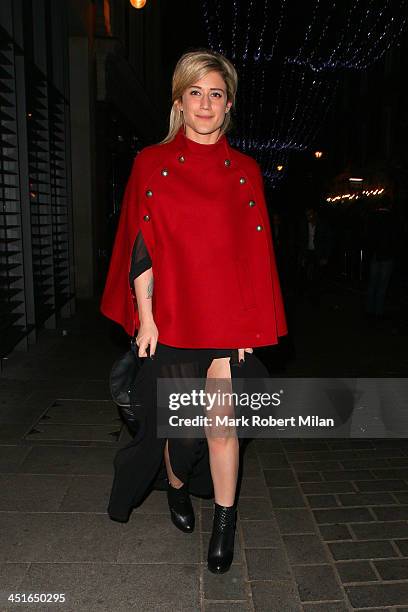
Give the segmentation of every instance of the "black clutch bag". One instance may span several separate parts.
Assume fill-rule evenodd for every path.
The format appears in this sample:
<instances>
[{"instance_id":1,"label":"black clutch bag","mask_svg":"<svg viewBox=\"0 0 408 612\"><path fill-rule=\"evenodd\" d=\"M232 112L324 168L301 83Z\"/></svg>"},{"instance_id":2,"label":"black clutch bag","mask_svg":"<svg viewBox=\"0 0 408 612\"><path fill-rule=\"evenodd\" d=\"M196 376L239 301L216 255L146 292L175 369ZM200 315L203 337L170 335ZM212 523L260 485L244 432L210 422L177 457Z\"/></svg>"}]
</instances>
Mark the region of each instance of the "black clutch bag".
<instances>
[{"instance_id":1,"label":"black clutch bag","mask_svg":"<svg viewBox=\"0 0 408 612\"><path fill-rule=\"evenodd\" d=\"M120 407L130 407L130 389L136 378L141 366L140 359L137 354L133 340L131 344L131 349L119 357L114 363L110 372L109 383L111 396L114 402Z\"/></svg>"},{"instance_id":2,"label":"black clutch bag","mask_svg":"<svg viewBox=\"0 0 408 612\"><path fill-rule=\"evenodd\" d=\"M137 404L131 404L130 397L130 393L142 365L142 361L138 354L138 347L133 339L131 342L131 349L125 353L115 361L111 369L109 380L110 391L112 399L118 406L120 414L127 425L131 433L134 435L138 432L140 424L140 415L137 414Z\"/></svg>"}]
</instances>

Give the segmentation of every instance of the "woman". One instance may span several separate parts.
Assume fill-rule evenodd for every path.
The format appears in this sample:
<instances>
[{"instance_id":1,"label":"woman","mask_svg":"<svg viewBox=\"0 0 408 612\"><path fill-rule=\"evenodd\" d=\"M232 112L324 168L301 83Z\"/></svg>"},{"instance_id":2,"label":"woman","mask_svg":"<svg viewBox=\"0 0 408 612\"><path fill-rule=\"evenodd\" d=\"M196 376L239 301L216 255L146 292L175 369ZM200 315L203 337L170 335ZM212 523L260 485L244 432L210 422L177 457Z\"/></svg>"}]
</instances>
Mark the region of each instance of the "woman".
<instances>
[{"instance_id":1,"label":"woman","mask_svg":"<svg viewBox=\"0 0 408 612\"><path fill-rule=\"evenodd\" d=\"M236 511L236 491L239 462L239 442L233 428L226 427L215 435L211 427L205 427L205 440L169 438L161 443L155 435L156 417L154 407L156 381L162 377L179 378L188 377L205 379L207 387L214 388L221 378L227 386L235 376L265 376L265 371L252 353L254 347L276 344L287 331L260 171L255 160L230 147L226 138L237 87L237 75L232 63L214 51L200 50L187 53L181 57L174 70L169 134L161 143L145 148L136 156L126 191L102 304L102 312L122 325L131 336L138 329L136 341L139 357L146 357L149 348L151 358L145 361L136 384L139 395L136 402L146 408L143 433L115 458L115 477L109 508L111 519L126 520L129 509L141 500L150 483L165 465L169 508L174 525L188 533L194 529L194 513L189 493L201 495L214 493L214 519L208 554L208 569L216 573L228 571L233 558ZM228 405L224 413L232 413L233 407Z\"/></svg>"}]
</instances>

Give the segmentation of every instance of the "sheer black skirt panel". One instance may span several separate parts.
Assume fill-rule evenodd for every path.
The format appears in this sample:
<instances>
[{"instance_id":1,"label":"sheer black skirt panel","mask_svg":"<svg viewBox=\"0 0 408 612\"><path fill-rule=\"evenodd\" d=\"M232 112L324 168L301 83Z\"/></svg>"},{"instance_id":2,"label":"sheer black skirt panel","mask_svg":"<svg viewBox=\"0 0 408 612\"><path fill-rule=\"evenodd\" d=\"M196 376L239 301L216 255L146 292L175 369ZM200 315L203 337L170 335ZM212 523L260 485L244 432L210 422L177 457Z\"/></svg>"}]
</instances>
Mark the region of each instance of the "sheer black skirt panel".
<instances>
[{"instance_id":1,"label":"sheer black skirt panel","mask_svg":"<svg viewBox=\"0 0 408 612\"><path fill-rule=\"evenodd\" d=\"M115 474L108 511L113 520L126 521L132 507L139 505L152 489L165 490L167 486L167 475L164 459L165 438L157 438L157 382L159 378L194 378L201 379L204 386L208 369L214 358L231 357L231 365L237 362L237 349L228 349L210 348L206 349L178 348L158 343L156 349L154 359L145 359L131 392L131 402L136 414L140 413L140 428L133 440L118 452L114 460ZM189 491L194 495L209 497L213 496L213 485L209 465L208 444L206 438L169 438L168 445L170 464L175 475L183 482L188 483Z\"/></svg>"}]
</instances>

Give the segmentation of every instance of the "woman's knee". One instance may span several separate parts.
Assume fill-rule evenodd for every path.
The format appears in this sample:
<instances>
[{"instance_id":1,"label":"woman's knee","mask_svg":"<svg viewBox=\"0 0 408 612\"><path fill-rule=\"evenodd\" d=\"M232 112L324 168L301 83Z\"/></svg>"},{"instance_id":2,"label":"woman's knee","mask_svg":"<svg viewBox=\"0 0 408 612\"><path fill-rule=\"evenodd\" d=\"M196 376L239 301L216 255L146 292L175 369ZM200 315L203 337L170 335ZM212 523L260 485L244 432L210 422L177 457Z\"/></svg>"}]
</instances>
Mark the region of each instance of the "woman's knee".
<instances>
[{"instance_id":1,"label":"woman's knee","mask_svg":"<svg viewBox=\"0 0 408 612\"><path fill-rule=\"evenodd\" d=\"M231 378L230 357L219 358L213 359L207 371L207 378Z\"/></svg>"},{"instance_id":2,"label":"woman's knee","mask_svg":"<svg viewBox=\"0 0 408 612\"><path fill-rule=\"evenodd\" d=\"M212 428L207 429L207 440L208 446L216 452L221 451L229 445L237 443L237 438L236 429L233 427L223 427L218 429L215 431L210 429Z\"/></svg>"}]
</instances>

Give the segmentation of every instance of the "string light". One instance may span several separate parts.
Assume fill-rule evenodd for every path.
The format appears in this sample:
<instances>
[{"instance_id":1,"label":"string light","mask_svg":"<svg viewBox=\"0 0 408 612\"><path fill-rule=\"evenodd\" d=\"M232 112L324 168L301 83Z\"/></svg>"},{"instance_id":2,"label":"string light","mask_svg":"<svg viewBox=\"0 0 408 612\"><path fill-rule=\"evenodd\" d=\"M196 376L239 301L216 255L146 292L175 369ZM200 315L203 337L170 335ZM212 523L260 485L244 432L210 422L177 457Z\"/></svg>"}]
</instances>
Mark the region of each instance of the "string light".
<instances>
[{"instance_id":1,"label":"string light","mask_svg":"<svg viewBox=\"0 0 408 612\"><path fill-rule=\"evenodd\" d=\"M339 195L327 197L325 201L334 203L335 202L346 200L350 201L354 199L359 199L362 197L358 194L354 193L354 194L347 193ZM361 192L364 196L368 197L381 195L385 190L385 188L375 188L377 189L365 190Z\"/></svg>"},{"instance_id":2,"label":"string light","mask_svg":"<svg viewBox=\"0 0 408 612\"><path fill-rule=\"evenodd\" d=\"M237 0L233 0L233 19L232 32L232 36L231 55L234 60L236 59L236 44L237 40L238 20L238 2Z\"/></svg>"},{"instance_id":3,"label":"string light","mask_svg":"<svg viewBox=\"0 0 408 612\"><path fill-rule=\"evenodd\" d=\"M321 0L311 0L303 26L299 20L298 4L287 0L202 0L202 9L210 48L225 54L233 60L239 74L239 85L237 99L238 133L231 143L257 158L262 167L265 177L273 186L282 180L288 165L289 155L292 151L304 151L312 146L321 125L334 102L342 70L361 70L378 61L391 46L396 44L408 22L408 0L348 0L347 5L337 0L328 3ZM276 170L282 164L283 171ZM294 18L297 22L293 29Z\"/></svg>"},{"instance_id":4,"label":"string light","mask_svg":"<svg viewBox=\"0 0 408 612\"><path fill-rule=\"evenodd\" d=\"M398 4L394 1L387 0L378 9L372 0L364 11L367 2L355 1L350 7L344 25L332 31L338 38L334 44L329 43L324 49L324 34L328 30L327 25L331 18L335 17L338 21L344 14L344 7L333 2L322 7L317 0L303 45L296 54L286 58L288 62L301 66L307 67L314 72L318 72L345 69L365 69L379 59L396 41L400 36L408 21L406 0L401 0ZM319 33L318 39L312 35L314 27ZM316 18L320 8L322 12L319 19ZM329 13L324 17L323 11L328 9ZM313 49L307 46L313 40ZM326 26L321 26L324 21Z\"/></svg>"},{"instance_id":5,"label":"string light","mask_svg":"<svg viewBox=\"0 0 408 612\"><path fill-rule=\"evenodd\" d=\"M262 38L255 41L257 45L254 50L254 39L245 27L246 37L239 37L235 24L240 20L247 24L255 17L255 10L261 3L248 2L246 13L239 8L241 4L233 0L232 7L232 55L238 55L237 67L240 79L237 104L241 118L239 122L239 145L245 152L253 148L252 142L254 133L269 133L274 137L269 139L269 150L264 146L254 152L265 170L271 170L271 176L279 158L273 153L285 147L289 150L304 150L310 143L299 138L299 130L307 136L313 135L319 124L323 112L317 108L322 104L327 111L330 105L327 92L331 85L315 79L310 85L310 77L294 66L283 66L288 73L288 78L277 79L279 86L278 95L273 95L273 99L278 101L267 114L274 116L275 123L272 127L260 119L263 108L265 97L270 95L270 84L264 62L256 61L266 56L262 52ZM279 36L287 21L285 9L288 0L281 0L274 35L267 34L273 43L267 59L271 59L278 51L277 43ZM215 20L205 7L204 14L209 36L209 42L213 42L213 48L220 51L224 48L228 48L228 34L223 42L216 40L220 31L210 25ZM228 3L213 2L214 12L217 24L228 24ZM265 24L270 17L273 24L270 8L274 4L269 1L262 3L264 11L268 9L265 18ZM298 79L302 79L304 86L299 97ZM282 117L281 109L286 110L289 117ZM259 10L257 17L263 23ZM254 113L254 108L259 108L258 112ZM264 92L268 84L268 91Z\"/></svg>"}]
</instances>

